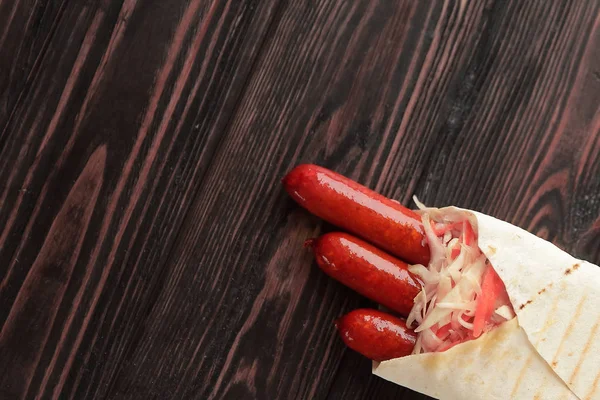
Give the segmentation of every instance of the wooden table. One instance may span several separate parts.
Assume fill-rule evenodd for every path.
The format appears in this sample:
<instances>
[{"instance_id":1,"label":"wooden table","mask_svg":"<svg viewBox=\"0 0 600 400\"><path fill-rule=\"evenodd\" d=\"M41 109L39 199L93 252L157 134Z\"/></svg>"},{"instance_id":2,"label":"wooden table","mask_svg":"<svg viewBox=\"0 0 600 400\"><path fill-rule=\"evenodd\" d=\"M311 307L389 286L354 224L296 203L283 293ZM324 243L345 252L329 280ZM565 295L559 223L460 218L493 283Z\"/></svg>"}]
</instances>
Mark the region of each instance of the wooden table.
<instances>
[{"instance_id":1,"label":"wooden table","mask_svg":"<svg viewBox=\"0 0 600 400\"><path fill-rule=\"evenodd\" d=\"M332 168L408 205L413 194L429 205L457 205L477 209L522 226L578 256L600 263L600 0L549 1L275 0L93 0L0 0L0 398L121 399L419 399L426 398L370 375L370 362L344 347L331 322L346 311L372 304L320 273L302 242L330 228L295 205L282 190L279 179L296 164L309 161Z\"/></svg>"}]
</instances>

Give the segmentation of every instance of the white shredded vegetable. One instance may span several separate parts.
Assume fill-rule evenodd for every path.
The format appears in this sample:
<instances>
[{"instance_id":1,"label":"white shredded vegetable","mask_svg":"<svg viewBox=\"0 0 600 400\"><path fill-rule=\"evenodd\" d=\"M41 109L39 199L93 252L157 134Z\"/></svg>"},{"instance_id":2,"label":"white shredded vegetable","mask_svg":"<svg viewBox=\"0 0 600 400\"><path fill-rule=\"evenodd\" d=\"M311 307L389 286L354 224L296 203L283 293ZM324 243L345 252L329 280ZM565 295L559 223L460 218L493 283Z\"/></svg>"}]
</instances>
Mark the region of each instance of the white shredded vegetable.
<instances>
[{"instance_id":1,"label":"white shredded vegetable","mask_svg":"<svg viewBox=\"0 0 600 400\"><path fill-rule=\"evenodd\" d=\"M515 314L512 308L507 305L502 305L495 310L495 314L507 320L508 320L512 319L515 315Z\"/></svg>"},{"instance_id":2,"label":"white shredded vegetable","mask_svg":"<svg viewBox=\"0 0 600 400\"><path fill-rule=\"evenodd\" d=\"M419 264L409 266L409 271L419 277L423 283L422 291L414 298L414 305L407 319L408 326L414 326L418 336L413 353L417 354L426 352L443 351L462 341L473 338L474 320L477 310L479 298L482 294L482 283L484 272L488 266L487 259L478 247L477 240L477 222L475 216L470 213L454 208L439 209L427 207L413 196L422 218L425 234L431 252L430 263L426 266ZM495 308L492 320L498 323L513 318L514 314L511 305L503 304Z\"/></svg>"}]
</instances>

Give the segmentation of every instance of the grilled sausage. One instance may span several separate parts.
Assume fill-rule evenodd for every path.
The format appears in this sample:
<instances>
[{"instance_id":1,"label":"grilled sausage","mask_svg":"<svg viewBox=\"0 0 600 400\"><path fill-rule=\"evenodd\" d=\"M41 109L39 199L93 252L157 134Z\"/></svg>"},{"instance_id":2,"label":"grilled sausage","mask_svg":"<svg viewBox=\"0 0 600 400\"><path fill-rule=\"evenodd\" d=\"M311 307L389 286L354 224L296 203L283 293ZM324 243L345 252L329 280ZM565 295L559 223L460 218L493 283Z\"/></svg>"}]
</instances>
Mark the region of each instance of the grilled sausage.
<instances>
[{"instance_id":1,"label":"grilled sausage","mask_svg":"<svg viewBox=\"0 0 600 400\"><path fill-rule=\"evenodd\" d=\"M294 200L313 214L366 240L397 257L410 263L428 264L430 254L421 220L419 215L398 203L330 170L315 165L305 164L296 167L282 180L287 191Z\"/></svg>"},{"instance_id":2,"label":"grilled sausage","mask_svg":"<svg viewBox=\"0 0 600 400\"><path fill-rule=\"evenodd\" d=\"M421 281L408 271L408 265L373 246L349 234L338 232L334 232L306 242L312 247L317 262L321 269L330 276L364 296L404 316L408 315L413 305L413 300L421 289Z\"/></svg>"},{"instance_id":3,"label":"grilled sausage","mask_svg":"<svg viewBox=\"0 0 600 400\"><path fill-rule=\"evenodd\" d=\"M357 309L336 320L336 326L342 339L347 346L374 361L382 361L405 356L411 354L416 341L416 334L406 326L405 322L401 319L374 309Z\"/></svg>"}]
</instances>

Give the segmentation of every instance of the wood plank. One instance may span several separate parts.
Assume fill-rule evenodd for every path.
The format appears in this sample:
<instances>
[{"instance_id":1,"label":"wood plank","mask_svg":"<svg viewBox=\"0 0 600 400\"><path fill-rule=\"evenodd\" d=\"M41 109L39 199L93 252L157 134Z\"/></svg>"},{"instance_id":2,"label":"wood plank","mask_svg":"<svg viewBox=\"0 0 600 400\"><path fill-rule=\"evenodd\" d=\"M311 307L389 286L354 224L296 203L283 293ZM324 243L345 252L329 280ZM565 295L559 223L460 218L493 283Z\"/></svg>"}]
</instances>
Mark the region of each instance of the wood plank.
<instances>
[{"instance_id":1,"label":"wood plank","mask_svg":"<svg viewBox=\"0 0 600 400\"><path fill-rule=\"evenodd\" d=\"M128 0L107 2L69 2L24 100L19 105L5 134L0 156L0 342L0 392L3 398L104 398L121 360L137 340L145 314L161 289L164 261L240 97L278 2L188 0L174 3Z\"/></svg>"},{"instance_id":2,"label":"wood plank","mask_svg":"<svg viewBox=\"0 0 600 400\"><path fill-rule=\"evenodd\" d=\"M572 5L556 3L552 8L541 2L528 4L517 14L501 4L491 11L485 25L496 25L481 34L488 37L474 50L475 58L467 67L467 77L472 70L482 72L464 81L463 92L470 89L473 96L469 105L467 97L460 89L452 107L458 115L451 113L445 127L445 141L437 147L415 193L429 203L438 205L451 203L481 210L512 222L553 242L578 256L598 261L598 253L583 252L578 244L579 239L598 224L600 187L600 171L598 163L600 156L600 93L597 89L600 80L594 75L600 64L600 16L600 2L582 2ZM459 132L452 128L454 120L461 125ZM466 159L469 155L477 158Z\"/></svg>"},{"instance_id":3,"label":"wood plank","mask_svg":"<svg viewBox=\"0 0 600 400\"><path fill-rule=\"evenodd\" d=\"M569 181L549 180L566 197L592 196L578 207L562 207L549 228L556 243L589 235L584 249L569 248L581 256L600 236L592 215L598 215L598 118L593 69L597 62L596 48L598 3L493 2L437 3L437 8L411 2L358 1L351 4L331 0L312 5L289 2L262 55L230 131L209 170L169 261L164 289L147 318L147 326L136 349L124 363L110 397L241 398L425 398L369 375L370 362L344 349L331 324L334 318L355 307L371 304L319 273L302 247L303 240L330 228L297 208L285 195L277 182L295 163L314 162L333 168L408 204L413 192L434 205L455 204L474 207L508 219L545 236L537 221L540 187L544 192L544 165L560 161L560 172L569 171ZM584 115L569 110L577 102L583 102Z\"/></svg>"},{"instance_id":4,"label":"wood plank","mask_svg":"<svg viewBox=\"0 0 600 400\"><path fill-rule=\"evenodd\" d=\"M600 179L600 93L595 72L600 64L599 2L581 2L573 5L541 2L497 2L490 8L481 10L476 19L461 18L447 28L455 31L466 30L470 24L475 24L476 41L456 43L472 56L456 67L463 71L453 90L446 94L441 138L434 146L414 193L427 204L442 206L451 204L476 209L507 220L531 231L579 257L600 264ZM366 377L371 366L358 354L346 351L329 398L426 398L374 377ZM395 185L404 170L395 166L402 162L402 156L390 156L391 174L386 177L383 187L395 191ZM448 69L448 63L441 63L432 69L441 74Z\"/></svg>"},{"instance_id":5,"label":"wood plank","mask_svg":"<svg viewBox=\"0 0 600 400\"><path fill-rule=\"evenodd\" d=\"M18 101L24 97L26 91L29 87L47 50L47 45L54 33L64 11L66 0L60 1L39 1L15 0L13 1L0 1L0 150L4 141L4 133L7 125Z\"/></svg>"},{"instance_id":6,"label":"wood plank","mask_svg":"<svg viewBox=\"0 0 600 400\"><path fill-rule=\"evenodd\" d=\"M445 10L416 2L361 1L352 3L332 1L311 5L289 2L264 51L230 131L213 163L172 255L164 289L147 319L147 326L138 346L123 366L110 397L172 398L324 398L345 350L332 328L333 319L365 301L326 277L312 266L311 255L301 246L304 240L321 232L322 224L294 206L284 193L278 181L296 162L315 161L372 184L379 171L369 171L370 164L382 169L405 113L422 113L426 107L436 111L437 97L431 95L417 105L408 105L413 91L425 91L424 74L431 63L430 47L437 24ZM410 165L421 166L428 157L426 149L404 160ZM432 137L438 135L435 124L423 120L416 127ZM407 174L397 188L408 187L413 178ZM444 89L447 76L430 84Z\"/></svg>"}]
</instances>

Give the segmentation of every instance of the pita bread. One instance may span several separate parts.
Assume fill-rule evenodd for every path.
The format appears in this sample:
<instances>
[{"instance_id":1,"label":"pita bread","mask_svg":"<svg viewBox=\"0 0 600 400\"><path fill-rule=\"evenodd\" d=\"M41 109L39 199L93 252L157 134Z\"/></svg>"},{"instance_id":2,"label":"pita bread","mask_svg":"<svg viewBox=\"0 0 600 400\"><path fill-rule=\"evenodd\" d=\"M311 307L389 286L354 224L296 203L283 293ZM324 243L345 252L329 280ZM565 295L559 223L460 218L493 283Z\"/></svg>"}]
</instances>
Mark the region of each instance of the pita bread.
<instances>
[{"instance_id":1,"label":"pita bread","mask_svg":"<svg viewBox=\"0 0 600 400\"><path fill-rule=\"evenodd\" d=\"M577 259L548 242L516 226L481 213L473 212L478 220L479 246L489 259L505 285L517 317L475 340L462 343L445 352L414 355L373 364L373 373L387 380L439 399L457 400L482 399L600 399L600 267Z\"/></svg>"}]
</instances>

